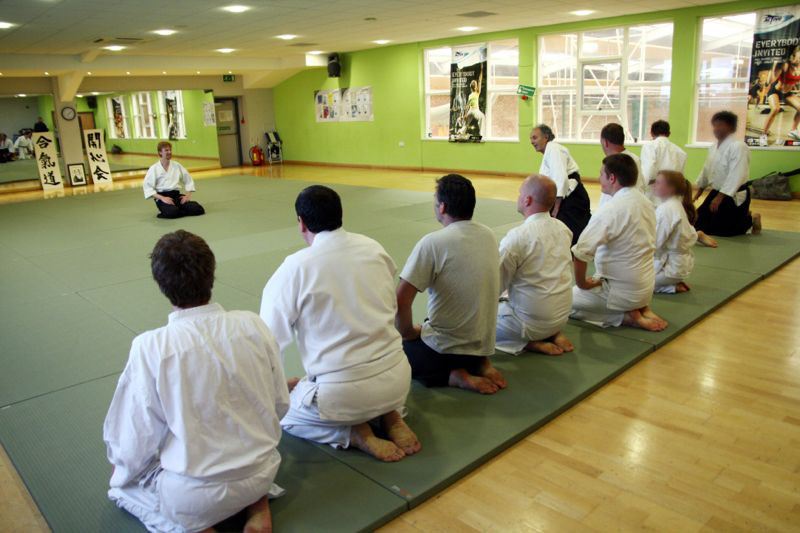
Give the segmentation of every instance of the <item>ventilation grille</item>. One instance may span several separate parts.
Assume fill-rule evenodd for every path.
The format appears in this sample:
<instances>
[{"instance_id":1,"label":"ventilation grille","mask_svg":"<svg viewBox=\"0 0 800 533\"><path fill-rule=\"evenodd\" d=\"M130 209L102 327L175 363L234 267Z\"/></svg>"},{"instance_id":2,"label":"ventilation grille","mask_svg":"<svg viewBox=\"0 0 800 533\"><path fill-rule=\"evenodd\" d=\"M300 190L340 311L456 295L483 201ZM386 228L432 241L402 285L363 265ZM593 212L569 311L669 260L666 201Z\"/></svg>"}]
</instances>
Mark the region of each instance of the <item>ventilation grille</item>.
<instances>
[{"instance_id":1,"label":"ventilation grille","mask_svg":"<svg viewBox=\"0 0 800 533\"><path fill-rule=\"evenodd\" d=\"M490 12L484 11L475 11L471 12L463 13L456 15L458 16L468 18L482 18L497 15L497 13Z\"/></svg>"},{"instance_id":2,"label":"ventilation grille","mask_svg":"<svg viewBox=\"0 0 800 533\"><path fill-rule=\"evenodd\" d=\"M318 44L319 43L307 42L296 42L298 43L293 43L288 45L288 46L295 47L302 47L317 46Z\"/></svg>"}]
</instances>

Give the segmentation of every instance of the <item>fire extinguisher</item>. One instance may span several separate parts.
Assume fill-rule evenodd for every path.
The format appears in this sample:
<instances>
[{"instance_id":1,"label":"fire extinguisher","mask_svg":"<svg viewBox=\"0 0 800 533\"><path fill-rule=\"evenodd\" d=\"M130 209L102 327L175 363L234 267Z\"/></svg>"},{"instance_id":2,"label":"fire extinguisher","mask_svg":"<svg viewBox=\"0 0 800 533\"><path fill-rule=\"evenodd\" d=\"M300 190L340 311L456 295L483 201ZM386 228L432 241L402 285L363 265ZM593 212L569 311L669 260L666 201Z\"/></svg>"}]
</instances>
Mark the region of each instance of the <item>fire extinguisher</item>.
<instances>
[{"instance_id":1,"label":"fire extinguisher","mask_svg":"<svg viewBox=\"0 0 800 533\"><path fill-rule=\"evenodd\" d=\"M266 164L264 153L262 149L258 145L254 145L254 146L250 148L249 155L251 162L253 166L261 166Z\"/></svg>"}]
</instances>

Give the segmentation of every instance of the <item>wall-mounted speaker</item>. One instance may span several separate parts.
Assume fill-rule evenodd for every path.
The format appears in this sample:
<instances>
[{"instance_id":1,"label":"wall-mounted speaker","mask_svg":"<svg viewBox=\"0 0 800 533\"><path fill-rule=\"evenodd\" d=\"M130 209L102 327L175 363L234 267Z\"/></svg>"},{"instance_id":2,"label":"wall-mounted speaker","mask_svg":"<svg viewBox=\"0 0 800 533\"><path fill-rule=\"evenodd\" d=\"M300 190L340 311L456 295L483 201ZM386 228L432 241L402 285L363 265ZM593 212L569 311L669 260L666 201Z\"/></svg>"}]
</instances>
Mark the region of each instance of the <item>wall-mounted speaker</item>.
<instances>
[{"instance_id":1,"label":"wall-mounted speaker","mask_svg":"<svg viewBox=\"0 0 800 533\"><path fill-rule=\"evenodd\" d=\"M332 78L336 78L340 77L341 73L340 57L338 53L333 53L328 56L328 64L327 68L328 72L328 77Z\"/></svg>"},{"instance_id":2,"label":"wall-mounted speaker","mask_svg":"<svg viewBox=\"0 0 800 533\"><path fill-rule=\"evenodd\" d=\"M97 97L92 95L93 96L87 96L86 99L87 106L91 109L96 109L97 107Z\"/></svg>"}]
</instances>

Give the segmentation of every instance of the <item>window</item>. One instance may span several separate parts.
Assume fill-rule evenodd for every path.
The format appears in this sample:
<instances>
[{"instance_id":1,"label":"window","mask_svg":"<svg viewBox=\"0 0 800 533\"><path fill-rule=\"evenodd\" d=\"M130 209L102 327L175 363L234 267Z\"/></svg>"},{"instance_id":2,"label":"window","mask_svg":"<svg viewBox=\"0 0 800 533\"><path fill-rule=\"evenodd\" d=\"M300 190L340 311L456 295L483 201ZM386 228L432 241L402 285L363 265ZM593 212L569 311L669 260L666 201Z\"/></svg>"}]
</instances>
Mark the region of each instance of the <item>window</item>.
<instances>
[{"instance_id":1,"label":"window","mask_svg":"<svg viewBox=\"0 0 800 533\"><path fill-rule=\"evenodd\" d=\"M517 93L519 63L517 39L509 40L489 42L487 47L488 61L485 131L487 140L519 140L518 98ZM425 104L425 137L433 139L448 139L449 132L451 47L424 50Z\"/></svg>"},{"instance_id":2,"label":"window","mask_svg":"<svg viewBox=\"0 0 800 533\"><path fill-rule=\"evenodd\" d=\"M583 141L599 140L600 129L608 123L617 122L624 126L629 140L638 141L646 138L651 123L657 119L668 119L671 72L672 40L673 26L670 22L637 26L593 30L577 33L544 35L539 37L538 86L538 122L550 125L558 137L564 140Z\"/></svg>"},{"instance_id":3,"label":"window","mask_svg":"<svg viewBox=\"0 0 800 533\"><path fill-rule=\"evenodd\" d=\"M149 92L134 93L132 100L133 106L133 112L134 134L136 138L152 139L156 138L155 119L155 114L152 107L151 96Z\"/></svg>"},{"instance_id":4,"label":"window","mask_svg":"<svg viewBox=\"0 0 800 533\"><path fill-rule=\"evenodd\" d=\"M722 110L731 110L743 119L747 113L747 97L749 85L749 71L754 28L756 21L755 12L736 15L703 19L700 39L696 93L694 142L713 142L710 120L713 114ZM736 134L740 139L744 139L745 127L740 127Z\"/></svg>"},{"instance_id":5,"label":"window","mask_svg":"<svg viewBox=\"0 0 800 533\"><path fill-rule=\"evenodd\" d=\"M182 98L182 91L159 91L158 95L160 106L160 115L161 137L171 139L186 139L186 129L184 119L184 110Z\"/></svg>"},{"instance_id":6,"label":"window","mask_svg":"<svg viewBox=\"0 0 800 533\"><path fill-rule=\"evenodd\" d=\"M119 95L107 98L107 109L109 124L109 134L110 138L119 139L125 139L130 138L128 127L128 121L124 95Z\"/></svg>"}]
</instances>

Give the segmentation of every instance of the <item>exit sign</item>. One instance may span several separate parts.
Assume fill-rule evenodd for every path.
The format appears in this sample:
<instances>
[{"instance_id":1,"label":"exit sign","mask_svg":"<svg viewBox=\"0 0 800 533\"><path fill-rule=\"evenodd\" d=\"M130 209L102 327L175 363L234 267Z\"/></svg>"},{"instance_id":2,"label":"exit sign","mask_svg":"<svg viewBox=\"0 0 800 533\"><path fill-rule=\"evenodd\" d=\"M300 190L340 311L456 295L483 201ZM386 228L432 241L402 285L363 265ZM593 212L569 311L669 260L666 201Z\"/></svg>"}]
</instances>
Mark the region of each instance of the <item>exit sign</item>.
<instances>
[{"instance_id":1,"label":"exit sign","mask_svg":"<svg viewBox=\"0 0 800 533\"><path fill-rule=\"evenodd\" d=\"M519 84L517 90L517 95L520 95L524 96L531 97L533 96L535 92L535 87Z\"/></svg>"},{"instance_id":2,"label":"exit sign","mask_svg":"<svg viewBox=\"0 0 800 533\"><path fill-rule=\"evenodd\" d=\"M235 80L235 75L229 74L224 74L223 77L223 82L234 82Z\"/></svg>"}]
</instances>

